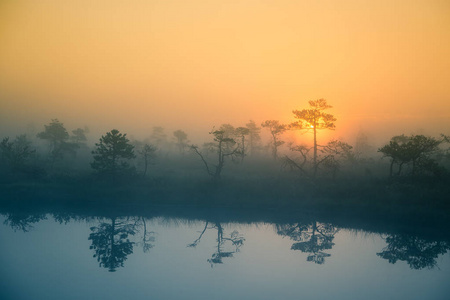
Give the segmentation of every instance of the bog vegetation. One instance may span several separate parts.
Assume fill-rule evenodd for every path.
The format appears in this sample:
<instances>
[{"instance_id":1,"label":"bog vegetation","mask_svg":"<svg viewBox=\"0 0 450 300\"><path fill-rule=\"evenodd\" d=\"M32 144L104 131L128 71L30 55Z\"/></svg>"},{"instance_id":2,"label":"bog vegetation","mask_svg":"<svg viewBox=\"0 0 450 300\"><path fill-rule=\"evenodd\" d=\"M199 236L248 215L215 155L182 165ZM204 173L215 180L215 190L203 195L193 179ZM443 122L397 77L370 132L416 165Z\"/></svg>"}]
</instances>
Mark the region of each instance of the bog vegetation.
<instances>
[{"instance_id":1,"label":"bog vegetation","mask_svg":"<svg viewBox=\"0 0 450 300\"><path fill-rule=\"evenodd\" d=\"M6 198L11 199L10 195L24 190L47 194L63 190L65 195L77 195L80 202L83 195L105 192L114 194L119 190L127 190L128 197L138 197L152 203L224 204L238 206L261 206L273 207L325 203L328 209L346 204L372 208L390 207L394 205L430 207L448 210L449 205L448 194L450 162L450 136L396 135L381 145L374 145L362 131L354 141L332 140L325 142L321 137L321 131L335 129L337 119L331 114L332 108L324 99L309 101L305 108L293 111L293 123L284 125L277 120L265 120L259 124L251 120L246 124L225 124L215 127L209 132L211 139L202 144L190 144L189 133L181 128L169 133L162 127L152 127L148 138L141 140L130 138L128 134L113 128L96 139L96 144L88 144L89 131L87 127L68 130L60 120L54 119L42 126L42 131L33 136L23 134L15 137L3 137L0 146L0 181L2 193ZM285 134L289 131L298 131L304 143L285 142ZM261 137L264 130L270 138L266 140Z\"/></svg>"}]
</instances>

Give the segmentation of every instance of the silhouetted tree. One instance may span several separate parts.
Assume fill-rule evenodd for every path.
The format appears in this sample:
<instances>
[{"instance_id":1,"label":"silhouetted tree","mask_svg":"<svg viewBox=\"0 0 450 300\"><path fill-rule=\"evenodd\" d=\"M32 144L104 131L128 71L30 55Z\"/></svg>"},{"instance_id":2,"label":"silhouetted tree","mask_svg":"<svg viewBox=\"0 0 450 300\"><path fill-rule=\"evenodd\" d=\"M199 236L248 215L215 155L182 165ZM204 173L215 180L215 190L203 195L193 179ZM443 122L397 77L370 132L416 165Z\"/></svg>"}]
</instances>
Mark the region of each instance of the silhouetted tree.
<instances>
[{"instance_id":1,"label":"silhouetted tree","mask_svg":"<svg viewBox=\"0 0 450 300\"><path fill-rule=\"evenodd\" d=\"M317 162L317 166L322 165L326 168L331 171L332 177L334 180L337 172L341 167L343 162L345 161L353 163L356 159L354 154L351 149L354 147L342 141L336 140L331 140L323 147L321 147L320 151L322 155Z\"/></svg>"},{"instance_id":2,"label":"silhouetted tree","mask_svg":"<svg viewBox=\"0 0 450 300\"><path fill-rule=\"evenodd\" d=\"M427 240L414 236L397 234L395 235L390 235L385 239L387 244L383 251L376 254L380 257L389 261L389 263L395 264L398 260L407 262L412 269L421 269L425 268L432 269L437 265L436 259L439 255L447 253L450 248L450 243L443 241L437 241Z\"/></svg>"},{"instance_id":3,"label":"silhouetted tree","mask_svg":"<svg viewBox=\"0 0 450 300\"><path fill-rule=\"evenodd\" d=\"M397 175L401 174L403 165L411 164L411 174L414 175L419 171L423 173L428 171L436 174L439 170L437 164L431 156L437 151L439 146L443 140L438 140L432 137L427 137L423 135L413 135L409 136L402 135L398 136L394 136L388 144L378 149L378 152L383 153L384 157L391 157L390 172L389 171L391 177L393 174L393 168L394 164L398 165Z\"/></svg>"},{"instance_id":4,"label":"silhouetted tree","mask_svg":"<svg viewBox=\"0 0 450 300\"><path fill-rule=\"evenodd\" d=\"M186 148L188 145L187 133L182 130L177 130L173 132L173 134L176 140L176 144L180 152L180 153L184 153Z\"/></svg>"},{"instance_id":5,"label":"silhouetted tree","mask_svg":"<svg viewBox=\"0 0 450 300\"><path fill-rule=\"evenodd\" d=\"M235 134L238 139L240 139L240 143L239 147L241 148L241 163L242 163L246 154L245 137L245 136L249 135L250 132L248 128L244 127L239 127L235 129Z\"/></svg>"},{"instance_id":6,"label":"silhouetted tree","mask_svg":"<svg viewBox=\"0 0 450 300\"><path fill-rule=\"evenodd\" d=\"M291 247L292 250L299 250L305 253L308 253L307 261L311 261L317 264L322 264L325 262L325 258L331 255L321 251L331 249L334 244L333 241L335 235L338 231L338 229L330 224L313 221L310 223L301 223L276 225L277 234L284 236L288 236L291 240L296 241Z\"/></svg>"},{"instance_id":7,"label":"silhouetted tree","mask_svg":"<svg viewBox=\"0 0 450 300\"><path fill-rule=\"evenodd\" d=\"M272 137L272 154L274 159L276 160L277 158L278 147L284 144L284 141L280 141L279 138L280 135L285 132L288 128L287 126L279 123L279 121L275 120L266 120L260 125L263 127L268 129Z\"/></svg>"},{"instance_id":8,"label":"silhouetted tree","mask_svg":"<svg viewBox=\"0 0 450 300\"><path fill-rule=\"evenodd\" d=\"M138 150L138 154L143 158L144 162L144 172L143 174L145 178L147 172L148 166L152 159L154 159L156 155L156 147L153 146L148 144L146 144L141 148L143 149Z\"/></svg>"},{"instance_id":9,"label":"silhouetted tree","mask_svg":"<svg viewBox=\"0 0 450 300\"><path fill-rule=\"evenodd\" d=\"M318 99L309 101L310 108L301 110L293 110L294 118L298 119L297 121L291 124L291 127L295 129L308 130L312 130L314 137L314 155L313 160L314 176L316 175L318 166L317 163L317 130L321 130L325 129L334 130L336 118L332 115L323 111L333 107L327 104L325 99Z\"/></svg>"},{"instance_id":10,"label":"silhouetted tree","mask_svg":"<svg viewBox=\"0 0 450 300\"><path fill-rule=\"evenodd\" d=\"M101 174L110 175L114 178L118 174L125 171L130 170L129 160L135 158L134 150L134 146L130 144L125 134L120 133L117 129L113 129L100 138L98 143L96 143L96 150L92 151L94 158L94 162L91 163L92 168Z\"/></svg>"},{"instance_id":11,"label":"silhouetted tree","mask_svg":"<svg viewBox=\"0 0 450 300\"><path fill-rule=\"evenodd\" d=\"M94 249L95 252L94 257L96 257L100 267L106 268L111 272L115 272L116 268L123 267L124 262L129 254L133 253L133 242L129 240L129 235L135 235L136 231L134 224L127 223L126 221L115 217L111 219L111 224L104 222L100 223L97 227L92 227L90 228L92 232L89 237L92 242L90 249Z\"/></svg>"},{"instance_id":12,"label":"silhouetted tree","mask_svg":"<svg viewBox=\"0 0 450 300\"><path fill-rule=\"evenodd\" d=\"M221 175L224 165L226 156L232 158L235 156L240 155L240 151L239 147L235 147L236 143L233 138L225 137L224 131L220 130L216 130L209 133L213 134L215 143L214 146L216 149L218 156L218 162L213 172L210 168L202 153L199 151L197 146L193 145L192 144L191 148L201 159L205 166L207 173L216 181L220 179Z\"/></svg>"}]
</instances>

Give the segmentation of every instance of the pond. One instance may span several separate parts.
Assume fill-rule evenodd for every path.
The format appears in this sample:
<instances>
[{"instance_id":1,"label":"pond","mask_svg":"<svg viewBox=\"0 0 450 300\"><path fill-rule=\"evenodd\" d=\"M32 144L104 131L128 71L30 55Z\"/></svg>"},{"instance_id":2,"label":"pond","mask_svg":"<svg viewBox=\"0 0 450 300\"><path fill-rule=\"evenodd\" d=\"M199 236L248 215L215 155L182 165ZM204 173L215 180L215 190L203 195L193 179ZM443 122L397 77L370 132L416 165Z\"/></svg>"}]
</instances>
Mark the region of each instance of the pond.
<instances>
[{"instance_id":1,"label":"pond","mask_svg":"<svg viewBox=\"0 0 450 300\"><path fill-rule=\"evenodd\" d=\"M128 216L85 216L49 214L23 214L3 213L0 217L1 260L0 283L0 299L244 299L448 299L450 271L450 243L445 239L397 233L365 231L360 229L340 228L331 223L320 222L310 218L296 222L224 222L212 219Z\"/></svg>"}]
</instances>

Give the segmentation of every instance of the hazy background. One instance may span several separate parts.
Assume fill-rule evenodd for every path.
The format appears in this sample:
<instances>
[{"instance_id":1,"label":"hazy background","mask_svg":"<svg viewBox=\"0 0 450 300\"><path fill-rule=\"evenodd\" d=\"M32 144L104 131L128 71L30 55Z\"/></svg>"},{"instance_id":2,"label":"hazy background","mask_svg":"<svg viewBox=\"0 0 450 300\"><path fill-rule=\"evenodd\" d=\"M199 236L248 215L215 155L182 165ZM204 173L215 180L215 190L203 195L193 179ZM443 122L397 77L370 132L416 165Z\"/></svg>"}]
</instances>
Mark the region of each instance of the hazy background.
<instances>
[{"instance_id":1,"label":"hazy background","mask_svg":"<svg viewBox=\"0 0 450 300\"><path fill-rule=\"evenodd\" d=\"M41 0L0 0L0 133L4 135L25 132L27 124L34 123L38 132L53 118L58 118L70 130L88 125L93 136L115 128L133 135L148 136L153 126L164 126L168 134L179 128L185 130L193 141L206 138L213 125L225 123L242 126L251 118L258 124L267 119L277 119L283 122L293 122L292 110L306 108L308 100L324 98L335 107L329 111L337 117L337 130L327 136L342 137L351 143L359 130L385 140L396 134L428 134L449 133L450 115L450 2L446 0L400 1L262 1L191 1Z\"/></svg>"}]
</instances>

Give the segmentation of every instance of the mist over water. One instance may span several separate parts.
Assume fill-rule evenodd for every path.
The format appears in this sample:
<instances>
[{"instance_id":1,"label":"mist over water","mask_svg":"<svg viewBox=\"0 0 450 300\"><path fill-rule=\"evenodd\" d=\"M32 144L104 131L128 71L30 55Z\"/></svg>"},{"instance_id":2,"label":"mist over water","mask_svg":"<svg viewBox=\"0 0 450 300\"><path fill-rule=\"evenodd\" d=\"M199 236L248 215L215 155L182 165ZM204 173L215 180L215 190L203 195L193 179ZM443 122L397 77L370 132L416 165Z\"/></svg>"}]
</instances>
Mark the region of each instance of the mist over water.
<instances>
[{"instance_id":1,"label":"mist over water","mask_svg":"<svg viewBox=\"0 0 450 300\"><path fill-rule=\"evenodd\" d=\"M391 299L443 299L448 294L450 201L450 22L450 4L441 0L356 3L352 1L200 1L75 1L0 1L0 215L1 299L159 298L164 299Z\"/></svg>"}]
</instances>

